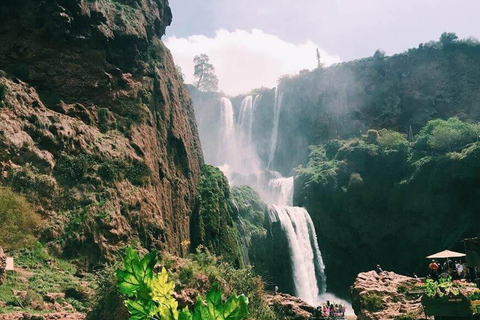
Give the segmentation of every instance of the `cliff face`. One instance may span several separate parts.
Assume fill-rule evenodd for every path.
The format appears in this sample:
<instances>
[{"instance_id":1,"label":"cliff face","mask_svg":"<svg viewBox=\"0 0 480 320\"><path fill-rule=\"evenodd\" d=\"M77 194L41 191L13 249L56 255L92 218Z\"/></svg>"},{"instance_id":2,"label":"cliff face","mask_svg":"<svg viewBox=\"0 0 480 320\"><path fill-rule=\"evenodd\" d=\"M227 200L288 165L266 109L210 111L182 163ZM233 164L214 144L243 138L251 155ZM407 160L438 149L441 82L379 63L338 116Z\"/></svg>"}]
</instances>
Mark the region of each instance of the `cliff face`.
<instances>
[{"instance_id":1,"label":"cliff face","mask_svg":"<svg viewBox=\"0 0 480 320\"><path fill-rule=\"evenodd\" d=\"M191 101L178 76L171 55L160 40L172 18L167 0L74 0L4 2L0 3L0 70L4 70L0 77L0 182L26 194L44 216L46 223L43 238L54 248L66 255L84 254L88 265L99 263L133 239L146 248L161 248L180 254L186 249L180 244L190 238L189 219L203 160Z\"/></svg>"},{"instance_id":2,"label":"cliff face","mask_svg":"<svg viewBox=\"0 0 480 320\"><path fill-rule=\"evenodd\" d=\"M295 203L306 208L314 221L325 264L329 290L343 296L347 287L353 282L358 272L372 268L378 263L385 268L406 274L424 275L427 271L425 256L449 248L458 251L465 250L459 240L475 236L478 231L479 188L480 170L479 159L480 145L477 141L478 126L452 119L447 121L433 120L421 131L411 149L405 135L386 130L377 131L372 130L361 139L335 140L313 149L308 166L298 169L295 181ZM457 132L470 132L469 145ZM430 147L421 146L427 140Z\"/></svg>"}]
</instances>

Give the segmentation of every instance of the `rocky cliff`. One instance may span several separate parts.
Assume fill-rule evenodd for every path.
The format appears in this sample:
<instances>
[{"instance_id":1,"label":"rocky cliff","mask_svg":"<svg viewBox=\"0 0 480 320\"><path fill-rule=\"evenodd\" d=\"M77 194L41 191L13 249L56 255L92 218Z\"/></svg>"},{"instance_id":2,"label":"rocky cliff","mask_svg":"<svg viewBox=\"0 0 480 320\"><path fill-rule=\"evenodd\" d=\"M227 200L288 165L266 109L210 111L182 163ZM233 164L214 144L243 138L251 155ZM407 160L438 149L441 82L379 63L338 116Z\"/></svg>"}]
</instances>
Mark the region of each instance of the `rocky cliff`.
<instances>
[{"instance_id":1,"label":"rocky cliff","mask_svg":"<svg viewBox=\"0 0 480 320\"><path fill-rule=\"evenodd\" d=\"M415 138L411 148L405 134L387 130L372 130L361 138L348 140L334 140L313 149L308 165L298 170L295 182L295 203L307 207L314 221L325 263L329 290L342 296L359 271L372 269L377 263L389 270L409 274L425 275L427 268L425 256L448 248L459 251L465 250L460 240L477 235L479 199L480 190L478 186L480 175L479 159L480 145L476 140L480 131L478 124L469 124L456 119L430 121Z\"/></svg>"},{"instance_id":2,"label":"rocky cliff","mask_svg":"<svg viewBox=\"0 0 480 320\"><path fill-rule=\"evenodd\" d=\"M0 106L0 183L26 195L46 220L42 235L52 248L67 256L84 256L86 265L94 265L102 262L128 243L134 241L147 248L163 248L180 255L185 249L181 242L190 239L189 218L203 161L191 101L176 72L172 57L160 40L172 18L167 0L95 0L13 1L5 0L0 5Z\"/></svg>"}]
</instances>

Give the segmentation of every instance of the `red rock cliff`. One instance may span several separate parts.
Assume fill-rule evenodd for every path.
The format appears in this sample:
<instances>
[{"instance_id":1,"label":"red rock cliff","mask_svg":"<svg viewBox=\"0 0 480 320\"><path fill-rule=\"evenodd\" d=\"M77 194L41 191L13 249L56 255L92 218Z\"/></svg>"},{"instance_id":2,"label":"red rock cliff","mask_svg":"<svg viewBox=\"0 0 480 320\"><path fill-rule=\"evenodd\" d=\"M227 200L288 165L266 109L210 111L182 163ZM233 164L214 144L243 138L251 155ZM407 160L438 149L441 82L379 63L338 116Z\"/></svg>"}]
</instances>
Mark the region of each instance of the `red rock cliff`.
<instances>
[{"instance_id":1,"label":"red rock cliff","mask_svg":"<svg viewBox=\"0 0 480 320\"><path fill-rule=\"evenodd\" d=\"M67 256L82 256L90 266L100 263L133 240L145 247L165 249L180 255L186 248L189 237L189 216L203 160L191 101L177 74L171 54L160 39L173 18L167 0L35 0L15 1L5 0L0 3L0 71L0 131L0 183L26 195L46 220L42 235L52 248Z\"/></svg>"}]
</instances>

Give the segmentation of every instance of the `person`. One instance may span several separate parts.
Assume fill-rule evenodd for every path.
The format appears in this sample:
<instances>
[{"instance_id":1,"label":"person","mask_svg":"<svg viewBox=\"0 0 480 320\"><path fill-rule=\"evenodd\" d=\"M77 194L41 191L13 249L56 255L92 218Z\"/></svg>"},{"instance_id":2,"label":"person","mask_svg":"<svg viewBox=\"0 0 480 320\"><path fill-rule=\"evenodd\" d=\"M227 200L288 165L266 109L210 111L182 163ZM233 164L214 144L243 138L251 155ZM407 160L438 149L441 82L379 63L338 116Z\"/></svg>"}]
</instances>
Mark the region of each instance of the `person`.
<instances>
[{"instance_id":1,"label":"person","mask_svg":"<svg viewBox=\"0 0 480 320\"><path fill-rule=\"evenodd\" d=\"M466 262L463 263L463 268L464 272L463 275L463 279L468 279L468 266Z\"/></svg>"},{"instance_id":2,"label":"person","mask_svg":"<svg viewBox=\"0 0 480 320\"><path fill-rule=\"evenodd\" d=\"M383 270L379 264L377 264L375 270L377 274L381 274L383 271Z\"/></svg>"},{"instance_id":3,"label":"person","mask_svg":"<svg viewBox=\"0 0 480 320\"><path fill-rule=\"evenodd\" d=\"M438 280L438 271L439 267L435 260L432 260L428 267L429 267L430 271L431 277L433 280Z\"/></svg>"},{"instance_id":4,"label":"person","mask_svg":"<svg viewBox=\"0 0 480 320\"><path fill-rule=\"evenodd\" d=\"M277 287L279 286L275 285L274 290L275 295L279 294L278 293L279 288Z\"/></svg>"},{"instance_id":5,"label":"person","mask_svg":"<svg viewBox=\"0 0 480 320\"><path fill-rule=\"evenodd\" d=\"M451 275L453 280L457 280L458 279L457 275L458 277L457 271L458 261L454 261L454 263L452 260L452 273Z\"/></svg>"},{"instance_id":6,"label":"person","mask_svg":"<svg viewBox=\"0 0 480 320\"><path fill-rule=\"evenodd\" d=\"M464 269L463 269L464 267L462 263L457 262L456 271L457 269L458 279L462 279L463 277Z\"/></svg>"},{"instance_id":7,"label":"person","mask_svg":"<svg viewBox=\"0 0 480 320\"><path fill-rule=\"evenodd\" d=\"M319 305L315 310L313 314L312 315L312 319L319 320L317 319L322 319L323 316L322 309Z\"/></svg>"}]
</instances>

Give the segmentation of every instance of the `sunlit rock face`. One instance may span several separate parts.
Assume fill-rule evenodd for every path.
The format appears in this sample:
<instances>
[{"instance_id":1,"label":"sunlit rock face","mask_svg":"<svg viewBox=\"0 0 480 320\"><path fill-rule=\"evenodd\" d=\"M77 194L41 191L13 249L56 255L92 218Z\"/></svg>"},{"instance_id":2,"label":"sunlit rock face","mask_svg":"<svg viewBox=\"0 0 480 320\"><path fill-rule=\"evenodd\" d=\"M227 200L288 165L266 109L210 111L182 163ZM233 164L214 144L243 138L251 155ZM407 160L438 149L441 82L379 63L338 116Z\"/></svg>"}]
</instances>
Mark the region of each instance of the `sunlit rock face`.
<instances>
[{"instance_id":1,"label":"sunlit rock face","mask_svg":"<svg viewBox=\"0 0 480 320\"><path fill-rule=\"evenodd\" d=\"M147 248L160 248L179 254L185 253L190 235L189 218L203 161L191 100L177 74L171 54L160 40L172 18L167 0L109 1L105 0L93 1L2 1L0 5L0 68L0 84L6 91L0 111L0 182L26 194L47 220L43 236L54 251L69 256L85 256L85 266L92 266L103 262L132 240Z\"/></svg>"}]
</instances>

